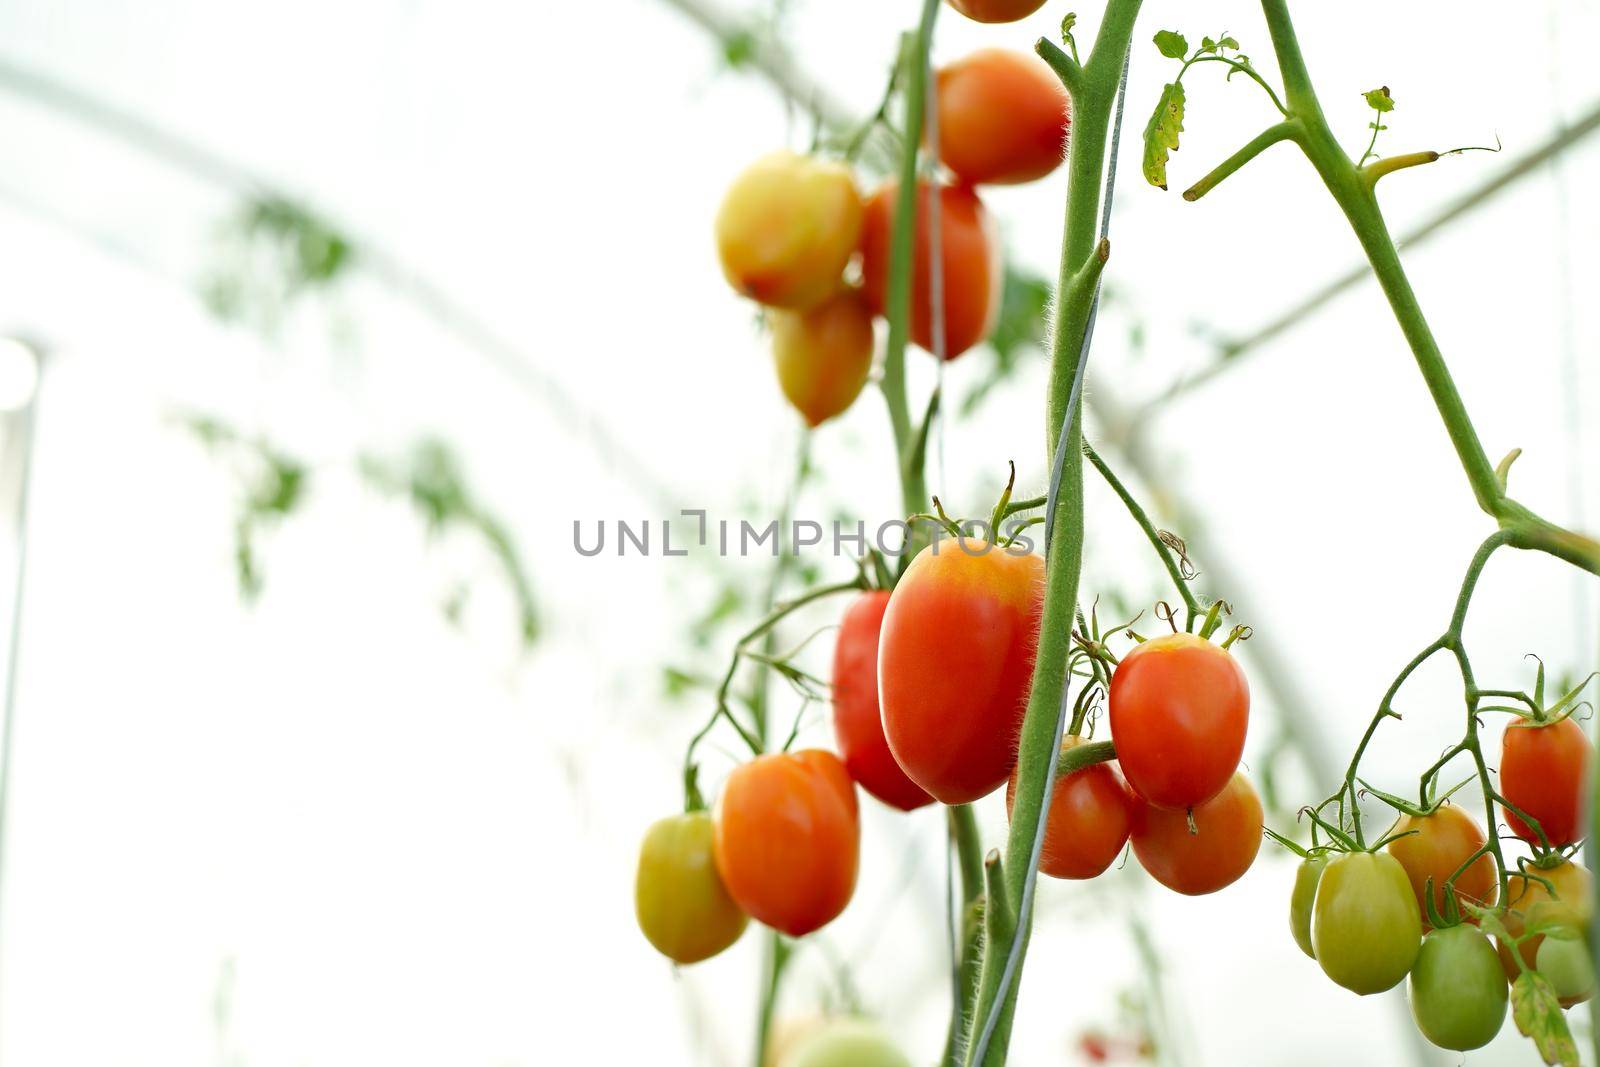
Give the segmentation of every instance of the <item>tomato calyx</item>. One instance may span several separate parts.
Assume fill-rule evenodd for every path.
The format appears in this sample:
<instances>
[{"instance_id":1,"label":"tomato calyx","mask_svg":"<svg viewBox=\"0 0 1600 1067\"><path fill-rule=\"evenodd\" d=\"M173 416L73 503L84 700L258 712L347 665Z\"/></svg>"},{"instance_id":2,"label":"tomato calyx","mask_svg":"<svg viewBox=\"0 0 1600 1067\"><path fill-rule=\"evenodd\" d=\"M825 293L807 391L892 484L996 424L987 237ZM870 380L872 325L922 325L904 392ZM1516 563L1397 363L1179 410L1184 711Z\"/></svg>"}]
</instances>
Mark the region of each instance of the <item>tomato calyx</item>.
<instances>
[{"instance_id":1,"label":"tomato calyx","mask_svg":"<svg viewBox=\"0 0 1600 1067\"><path fill-rule=\"evenodd\" d=\"M1547 705L1545 700L1546 678L1544 661L1532 652L1527 656L1537 663L1535 683L1532 692L1510 689L1473 688L1468 694L1475 700L1495 698L1516 703L1480 704L1476 710L1483 712L1497 712L1511 715L1520 721L1513 725L1523 728L1540 728L1554 726L1569 718L1580 709L1588 706L1587 702L1578 699L1584 689L1600 675L1600 671L1592 672Z\"/></svg>"},{"instance_id":2,"label":"tomato calyx","mask_svg":"<svg viewBox=\"0 0 1600 1067\"><path fill-rule=\"evenodd\" d=\"M1009 520L1018 513L1043 507L1046 501L1044 496L1013 502L1016 474L1015 461L1008 461L1009 472L1007 482L987 520L972 518L958 520L950 517L938 495L931 496L934 512L914 514L908 517L908 523L927 522L937 526L945 535L963 544L975 540L1009 551L1031 549L1031 545L1017 545L1025 530L1044 521L1043 516L1034 516L1006 525ZM936 390L929 412L930 421L938 402ZM919 449L926 446L923 432L914 444Z\"/></svg>"}]
</instances>

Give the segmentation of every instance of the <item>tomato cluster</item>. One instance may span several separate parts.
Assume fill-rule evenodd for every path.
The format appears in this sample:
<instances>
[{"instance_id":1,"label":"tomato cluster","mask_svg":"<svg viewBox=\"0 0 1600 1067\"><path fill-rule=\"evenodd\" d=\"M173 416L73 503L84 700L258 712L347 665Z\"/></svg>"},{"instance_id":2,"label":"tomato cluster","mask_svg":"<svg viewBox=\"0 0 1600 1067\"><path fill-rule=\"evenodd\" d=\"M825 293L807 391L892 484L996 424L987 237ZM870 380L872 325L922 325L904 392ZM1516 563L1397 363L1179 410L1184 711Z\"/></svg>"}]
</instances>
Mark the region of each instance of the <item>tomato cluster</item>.
<instances>
[{"instance_id":1,"label":"tomato cluster","mask_svg":"<svg viewBox=\"0 0 1600 1067\"><path fill-rule=\"evenodd\" d=\"M1387 991L1409 977L1410 1002L1417 1027L1431 1043L1463 1052L1484 1046L1498 1033L1506 1016L1510 986L1531 971L1541 975L1564 1008L1591 997L1596 982L1584 942L1591 918L1591 877L1569 857L1585 830L1582 817L1590 745L1581 729L1568 718L1547 719L1521 717L1504 732L1498 793L1510 828L1534 847L1534 857L1506 878L1503 901L1497 848L1471 814L1447 801L1416 809L1384 795L1403 810L1376 850L1361 850L1342 840L1344 851L1316 850L1301 861L1290 903L1290 926L1296 942L1334 982L1361 995Z\"/></svg>"},{"instance_id":2,"label":"tomato cluster","mask_svg":"<svg viewBox=\"0 0 1600 1067\"><path fill-rule=\"evenodd\" d=\"M863 200L847 162L777 151L758 160L737 177L723 198L714 229L723 273L736 291L765 306L780 389L809 425L815 426L848 410L869 377L874 349L873 315L886 315L899 187L888 181ZM1068 95L1048 65L1032 54L986 48L936 71L934 101L939 121L936 151L949 176L920 181L914 195L909 336L916 345L952 360L985 340L994 329L1002 303L1001 246L992 220L976 190L977 185L1026 183L1049 174L1063 159L1070 120ZM979 20L1009 21L1004 5L976 2L962 7ZM934 285L935 247L940 285Z\"/></svg>"}]
</instances>

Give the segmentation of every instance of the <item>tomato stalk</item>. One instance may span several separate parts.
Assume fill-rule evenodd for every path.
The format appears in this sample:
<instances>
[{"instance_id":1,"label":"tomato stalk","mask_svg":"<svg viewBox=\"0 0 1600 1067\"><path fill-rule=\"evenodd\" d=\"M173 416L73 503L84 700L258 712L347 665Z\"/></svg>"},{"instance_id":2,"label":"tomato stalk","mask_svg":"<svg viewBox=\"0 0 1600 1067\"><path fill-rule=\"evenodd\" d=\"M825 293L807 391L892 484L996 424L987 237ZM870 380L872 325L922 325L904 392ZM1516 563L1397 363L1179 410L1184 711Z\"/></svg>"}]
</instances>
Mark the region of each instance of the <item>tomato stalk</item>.
<instances>
[{"instance_id":1,"label":"tomato stalk","mask_svg":"<svg viewBox=\"0 0 1600 1067\"><path fill-rule=\"evenodd\" d=\"M1140 4L1138 0L1110 0L1090 54L1081 65L1044 40L1037 48L1057 71L1072 98L1074 123L1068 151L1068 188L1058 286L1058 312L1051 344L1052 360L1046 423L1046 456L1053 455L1072 401L1072 380L1093 304L1091 260L1096 258L1102 182L1112 113ZM1046 784L1062 702L1082 564L1083 502L1081 421L1074 412L1047 553L1047 584L1035 669L1021 734L1015 798L1002 872L992 892L1001 892L1021 931L1012 970L1019 979L1032 918L1022 908L1025 886L1035 874L1030 859L1043 811ZM1014 979L1002 996L1000 987L1013 939L986 939L977 998L972 1016L974 1031L998 1011L993 1037L979 1062L976 1041L969 1046L968 1064L1004 1064L1019 981Z\"/></svg>"}]
</instances>

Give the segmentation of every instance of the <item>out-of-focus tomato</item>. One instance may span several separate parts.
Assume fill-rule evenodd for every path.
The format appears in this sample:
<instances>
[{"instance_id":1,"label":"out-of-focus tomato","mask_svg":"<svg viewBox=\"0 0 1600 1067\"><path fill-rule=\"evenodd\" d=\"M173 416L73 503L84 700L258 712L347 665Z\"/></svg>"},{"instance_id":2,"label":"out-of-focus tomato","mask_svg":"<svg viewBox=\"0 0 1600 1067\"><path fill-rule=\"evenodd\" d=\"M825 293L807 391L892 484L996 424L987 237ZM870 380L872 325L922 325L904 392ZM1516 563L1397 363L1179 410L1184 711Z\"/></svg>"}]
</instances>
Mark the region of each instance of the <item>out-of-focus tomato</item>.
<instances>
[{"instance_id":1,"label":"out-of-focus tomato","mask_svg":"<svg viewBox=\"0 0 1600 1067\"><path fill-rule=\"evenodd\" d=\"M726 193L715 222L715 235L723 270L730 284L740 293L768 306L805 309L833 294L860 239L863 209L859 192L848 170L840 164L784 152L765 155L740 174Z\"/></svg>"},{"instance_id":2,"label":"out-of-focus tomato","mask_svg":"<svg viewBox=\"0 0 1600 1067\"><path fill-rule=\"evenodd\" d=\"M1592 917L1591 876L1587 869L1569 860L1547 868L1532 868L1532 878L1517 872L1510 875L1502 922L1511 937L1521 937L1528 925L1563 924L1580 931L1586 930ZM1535 969L1539 948L1546 938L1540 933L1521 941L1518 947L1527 966ZM1499 951L1505 975L1513 982L1521 971L1512 955L1513 948L1502 941Z\"/></svg>"},{"instance_id":3,"label":"out-of-focus tomato","mask_svg":"<svg viewBox=\"0 0 1600 1067\"><path fill-rule=\"evenodd\" d=\"M1552 724L1539 724L1524 720L1513 721L1504 731L1499 769L1500 791L1505 798L1539 823L1551 846L1558 848L1574 843L1583 836L1583 806L1586 793L1586 774L1593 748L1580 725L1569 717ZM1516 835L1531 843L1540 843L1540 834L1510 810L1503 808L1506 821Z\"/></svg>"},{"instance_id":4,"label":"out-of-focus tomato","mask_svg":"<svg viewBox=\"0 0 1600 1067\"><path fill-rule=\"evenodd\" d=\"M1195 831L1190 833L1188 812L1161 808L1142 802L1135 805L1131 836L1133 849L1142 866L1162 885L1186 895L1202 895L1220 890L1242 876L1253 863L1262 841L1263 811L1259 796L1243 773L1236 773L1222 791L1192 809Z\"/></svg>"},{"instance_id":5,"label":"out-of-focus tomato","mask_svg":"<svg viewBox=\"0 0 1600 1067\"><path fill-rule=\"evenodd\" d=\"M959 12L976 21L984 23L1007 23L1021 20L1036 11L1043 6L1044 0L949 0L950 6Z\"/></svg>"},{"instance_id":6,"label":"out-of-focus tomato","mask_svg":"<svg viewBox=\"0 0 1600 1067\"><path fill-rule=\"evenodd\" d=\"M937 542L923 549L910 564L890 597L882 625L879 649L879 693L886 738L896 761L915 784L945 804L977 801L1005 782L1014 765L1036 649L1044 588L1044 562L1037 555L1016 553L973 539Z\"/></svg>"},{"instance_id":7,"label":"out-of-focus tomato","mask_svg":"<svg viewBox=\"0 0 1600 1067\"><path fill-rule=\"evenodd\" d=\"M1587 1000L1592 996L1596 982L1595 972L1586 946L1580 936L1561 937L1545 935L1536 954L1537 970L1549 980L1561 1004L1567 1008Z\"/></svg>"},{"instance_id":8,"label":"out-of-focus tomato","mask_svg":"<svg viewBox=\"0 0 1600 1067\"><path fill-rule=\"evenodd\" d=\"M1315 959L1316 954L1311 937L1311 925L1316 892L1323 872L1328 861L1325 853L1319 853L1302 860L1297 869L1291 900L1290 916L1292 936L1297 944L1308 957Z\"/></svg>"},{"instance_id":9,"label":"out-of-focus tomato","mask_svg":"<svg viewBox=\"0 0 1600 1067\"><path fill-rule=\"evenodd\" d=\"M714 845L716 865L730 896L753 918L796 938L820 928L841 913L851 898L856 880L859 849L858 809L854 785L840 760L831 753L813 749L761 756L736 769L725 782L716 807Z\"/></svg>"},{"instance_id":10,"label":"out-of-focus tomato","mask_svg":"<svg viewBox=\"0 0 1600 1067\"><path fill-rule=\"evenodd\" d=\"M1122 771L1130 787L1147 802L1161 808L1184 809L1208 800L1227 785L1238 767L1247 733L1250 694L1244 673L1228 650L1193 634L1175 633L1147 640L1125 655L1113 674L1108 695L1110 725Z\"/></svg>"},{"instance_id":11,"label":"out-of-focus tomato","mask_svg":"<svg viewBox=\"0 0 1600 1067\"><path fill-rule=\"evenodd\" d=\"M1422 933L1419 909L1404 868L1389 853L1347 853L1331 860L1324 871L1315 898L1312 935L1316 958L1326 974L1337 984L1362 995L1386 991L1405 979L1419 953Z\"/></svg>"},{"instance_id":12,"label":"out-of-focus tomato","mask_svg":"<svg viewBox=\"0 0 1600 1067\"><path fill-rule=\"evenodd\" d=\"M767 315L772 335L773 355L780 386L788 399L812 428L848 409L864 387L871 369L874 341L872 310L860 290L844 288L814 307L802 311L774 310Z\"/></svg>"},{"instance_id":13,"label":"out-of-focus tomato","mask_svg":"<svg viewBox=\"0 0 1600 1067\"><path fill-rule=\"evenodd\" d=\"M1434 888L1434 906L1441 916L1445 914L1445 883L1471 855L1485 844L1486 836L1471 815L1459 806L1446 803L1428 816L1401 815L1389 833L1406 833L1387 844L1387 850L1404 868L1417 898L1425 930L1429 927L1426 904L1427 884L1431 877ZM1498 877L1493 858L1486 853L1458 876L1454 884L1458 902L1469 902L1486 907L1492 905L1498 896ZM1470 918L1466 908L1460 908L1461 916Z\"/></svg>"},{"instance_id":14,"label":"out-of-focus tomato","mask_svg":"<svg viewBox=\"0 0 1600 1067\"><path fill-rule=\"evenodd\" d=\"M861 1019L839 1019L828 1022L797 1045L792 1053L782 1061L782 1067L911 1067L911 1062L876 1024Z\"/></svg>"},{"instance_id":15,"label":"out-of-focus tomato","mask_svg":"<svg viewBox=\"0 0 1600 1067\"><path fill-rule=\"evenodd\" d=\"M713 827L710 813L700 811L663 818L649 827L641 847L635 882L636 916L641 930L656 949L677 963L690 964L715 956L736 942L747 925L747 916L730 897L717 871L713 853Z\"/></svg>"},{"instance_id":16,"label":"out-of-focus tomato","mask_svg":"<svg viewBox=\"0 0 1600 1067\"><path fill-rule=\"evenodd\" d=\"M1134 801L1112 763L1099 763L1078 769L1058 779L1053 790L1039 867L1041 873L1064 879L1089 879L1103 873L1122 851L1128 841ZM1006 799L1008 817L1013 805L1017 775L1013 769L1007 788ZM1065 737L1061 751L1065 752L1085 742L1078 736Z\"/></svg>"},{"instance_id":17,"label":"out-of-focus tomato","mask_svg":"<svg viewBox=\"0 0 1600 1067\"><path fill-rule=\"evenodd\" d=\"M931 264L933 202L937 193L943 288L945 359L953 359L987 338L998 318L1003 291L999 239L989 215L976 193L967 186L940 185L936 188L923 181L918 187L909 331L911 341L929 352L934 351ZM892 235L895 223L898 185L892 181L879 188L867 201L862 237L863 285L875 312L886 314Z\"/></svg>"},{"instance_id":18,"label":"out-of-focus tomato","mask_svg":"<svg viewBox=\"0 0 1600 1067\"><path fill-rule=\"evenodd\" d=\"M937 71L938 157L960 179L971 184L1012 184L1034 181L1052 172L1064 158L1069 124L1070 99L1055 73L1036 54L984 48Z\"/></svg>"},{"instance_id":19,"label":"out-of-focus tomato","mask_svg":"<svg viewBox=\"0 0 1600 1067\"><path fill-rule=\"evenodd\" d=\"M834 651L832 682L835 735L844 763L852 778L868 793L891 806L907 812L932 802L932 797L908 778L894 758L885 736L878 698L878 657L880 629L891 594L886 591L869 591L857 597L843 617Z\"/></svg>"}]
</instances>

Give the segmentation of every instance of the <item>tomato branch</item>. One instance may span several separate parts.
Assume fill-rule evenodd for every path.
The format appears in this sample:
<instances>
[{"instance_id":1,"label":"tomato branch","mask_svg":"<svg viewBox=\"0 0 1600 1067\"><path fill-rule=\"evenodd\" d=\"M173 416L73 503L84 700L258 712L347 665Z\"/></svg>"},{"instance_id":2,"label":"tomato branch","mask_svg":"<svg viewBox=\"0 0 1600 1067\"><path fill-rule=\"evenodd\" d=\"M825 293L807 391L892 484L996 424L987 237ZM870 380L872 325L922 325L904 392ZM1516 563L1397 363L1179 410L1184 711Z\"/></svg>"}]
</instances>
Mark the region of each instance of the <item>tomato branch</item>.
<instances>
[{"instance_id":1,"label":"tomato branch","mask_svg":"<svg viewBox=\"0 0 1600 1067\"><path fill-rule=\"evenodd\" d=\"M1190 623L1200 614L1201 608L1169 546L1149 518L1145 511L1092 446L1086 440L1083 445L1084 454L1116 494L1149 541L1165 567L1185 605Z\"/></svg>"}]
</instances>

